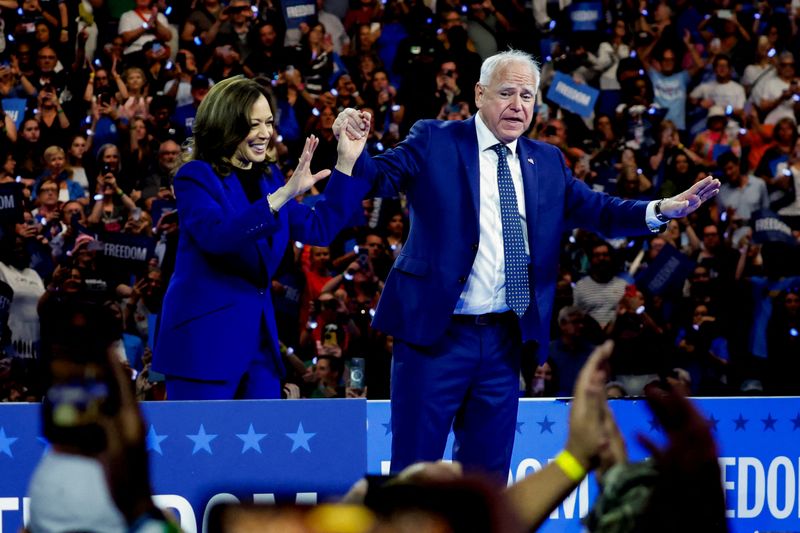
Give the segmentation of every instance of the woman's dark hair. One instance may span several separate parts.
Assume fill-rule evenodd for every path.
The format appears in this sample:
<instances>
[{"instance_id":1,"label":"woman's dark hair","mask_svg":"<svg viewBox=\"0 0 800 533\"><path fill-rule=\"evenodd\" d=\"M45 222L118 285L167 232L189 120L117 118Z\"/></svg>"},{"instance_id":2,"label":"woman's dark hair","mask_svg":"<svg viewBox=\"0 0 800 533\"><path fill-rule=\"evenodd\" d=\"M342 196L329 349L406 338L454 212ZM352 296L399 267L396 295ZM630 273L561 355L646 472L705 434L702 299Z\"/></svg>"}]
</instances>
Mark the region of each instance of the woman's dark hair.
<instances>
[{"instance_id":1,"label":"woman's dark hair","mask_svg":"<svg viewBox=\"0 0 800 533\"><path fill-rule=\"evenodd\" d=\"M208 162L219 176L226 176L232 172L231 158L239 145L243 142L251 130L250 113L253 106L260 96L264 96L269 103L270 93L256 82L242 76L236 76L217 83L211 88L199 107L193 125L193 136L184 143L181 159L183 163L193 160ZM274 135L269 142L267 153L270 154L274 143ZM269 154L265 163L270 163L275 160Z\"/></svg>"},{"instance_id":2,"label":"woman's dark hair","mask_svg":"<svg viewBox=\"0 0 800 533\"><path fill-rule=\"evenodd\" d=\"M789 117L784 117L777 121L778 122L774 125L772 137L773 141L779 141L779 131L784 124L789 124L791 127L792 135L791 146L793 147L797 141L798 137L797 125L794 119Z\"/></svg>"}]
</instances>

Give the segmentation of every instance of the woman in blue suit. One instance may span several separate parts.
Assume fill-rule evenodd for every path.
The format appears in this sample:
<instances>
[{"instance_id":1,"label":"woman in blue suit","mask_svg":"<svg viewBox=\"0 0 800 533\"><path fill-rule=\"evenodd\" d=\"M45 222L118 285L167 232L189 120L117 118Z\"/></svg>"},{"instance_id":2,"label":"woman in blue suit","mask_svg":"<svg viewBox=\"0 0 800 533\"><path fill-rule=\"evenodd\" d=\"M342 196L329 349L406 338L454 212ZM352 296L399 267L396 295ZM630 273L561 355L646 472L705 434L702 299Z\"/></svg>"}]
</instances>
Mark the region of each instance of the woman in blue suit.
<instances>
[{"instance_id":1,"label":"woman in blue suit","mask_svg":"<svg viewBox=\"0 0 800 533\"><path fill-rule=\"evenodd\" d=\"M264 87L241 76L221 81L211 89L199 107L193 127L194 134L183 155L184 163L176 174L174 184L180 221L180 234L174 274L167 289L155 345L153 368L167 376L167 398L173 400L280 398L280 379L284 372L270 292L271 279L289 242L297 241L325 246L361 207L361 200L369 187L367 181L350 176L354 163L364 146L364 139L351 140L345 134L339 144L336 168L311 174L310 162L318 141L313 135L307 139L296 170L286 182L269 157L274 134L274 120ZM312 209L293 200L309 189L315 182L331 175L324 196Z\"/></svg>"}]
</instances>

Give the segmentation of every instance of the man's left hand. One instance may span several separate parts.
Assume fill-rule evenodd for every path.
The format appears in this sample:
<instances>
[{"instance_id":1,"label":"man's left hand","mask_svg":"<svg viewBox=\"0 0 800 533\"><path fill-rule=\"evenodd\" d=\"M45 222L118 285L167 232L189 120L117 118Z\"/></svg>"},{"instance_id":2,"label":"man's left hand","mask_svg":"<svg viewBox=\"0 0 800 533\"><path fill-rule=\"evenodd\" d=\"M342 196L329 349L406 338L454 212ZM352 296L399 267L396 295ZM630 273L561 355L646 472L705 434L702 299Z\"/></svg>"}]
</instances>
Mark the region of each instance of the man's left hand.
<instances>
[{"instance_id":1,"label":"man's left hand","mask_svg":"<svg viewBox=\"0 0 800 533\"><path fill-rule=\"evenodd\" d=\"M663 200L660 207L662 213L669 218L682 218L697 210L704 202L714 197L719 193L720 185L720 181L710 176L706 176L704 179L694 184L687 190L675 196Z\"/></svg>"}]
</instances>

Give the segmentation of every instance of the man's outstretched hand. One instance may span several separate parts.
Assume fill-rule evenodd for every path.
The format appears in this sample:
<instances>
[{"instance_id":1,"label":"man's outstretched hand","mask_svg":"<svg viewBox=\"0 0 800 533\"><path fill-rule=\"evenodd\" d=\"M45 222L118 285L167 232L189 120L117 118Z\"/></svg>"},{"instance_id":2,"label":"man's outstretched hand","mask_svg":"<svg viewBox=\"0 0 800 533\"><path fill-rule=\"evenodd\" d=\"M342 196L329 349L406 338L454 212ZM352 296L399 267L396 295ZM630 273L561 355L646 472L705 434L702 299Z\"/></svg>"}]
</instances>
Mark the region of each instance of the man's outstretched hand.
<instances>
[{"instance_id":1,"label":"man's outstretched hand","mask_svg":"<svg viewBox=\"0 0 800 533\"><path fill-rule=\"evenodd\" d=\"M660 207L662 213L669 218L682 218L697 210L704 202L714 197L719 193L720 185L720 181L709 175L704 178L693 185L687 190L675 196L663 200Z\"/></svg>"}]
</instances>

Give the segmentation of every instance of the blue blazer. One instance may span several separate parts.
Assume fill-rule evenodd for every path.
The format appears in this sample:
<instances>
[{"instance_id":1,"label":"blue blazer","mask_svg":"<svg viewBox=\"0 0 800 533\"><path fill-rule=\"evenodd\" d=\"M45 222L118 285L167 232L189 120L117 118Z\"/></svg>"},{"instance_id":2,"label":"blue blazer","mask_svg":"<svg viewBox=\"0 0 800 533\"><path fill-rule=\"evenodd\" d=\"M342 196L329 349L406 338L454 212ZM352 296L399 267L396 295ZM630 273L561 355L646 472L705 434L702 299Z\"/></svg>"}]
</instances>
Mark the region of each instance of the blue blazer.
<instances>
[{"instance_id":1,"label":"blue blazer","mask_svg":"<svg viewBox=\"0 0 800 533\"><path fill-rule=\"evenodd\" d=\"M479 242L479 159L476 127L473 118L465 121L422 120L416 123L405 140L394 149L374 158L360 156L354 173L369 178L381 196L396 196L399 191L406 191L410 210L410 234L387 279L372 326L407 342L422 346L432 345L444 334L473 265ZM559 149L551 145L522 137L516 145L523 178L528 237L531 254L532 305L521 319L523 342L538 341L541 357L546 356L557 276L561 238L565 230L577 227L592 229L608 237L650 233L645 220L647 202L627 201L594 191L571 174Z\"/></svg>"},{"instance_id":2,"label":"blue blazer","mask_svg":"<svg viewBox=\"0 0 800 533\"><path fill-rule=\"evenodd\" d=\"M283 374L283 366L279 353L277 331L270 291L271 280L291 239L317 245L327 245L361 207L361 200L370 185L363 179L350 177L334 170L325 191L325 197L311 208L293 201L287 202L274 217L266 200L250 203L236 175L218 177L208 163L192 160L182 166L176 175L174 183L180 222L180 231L175 269L166 292L154 352L153 369L164 374L203 380L239 380L255 356L262 354L273 363L277 375ZM263 176L260 185L264 198L285 183L277 167L271 166L272 174ZM266 327L268 339L262 339L262 326Z\"/></svg>"}]
</instances>

